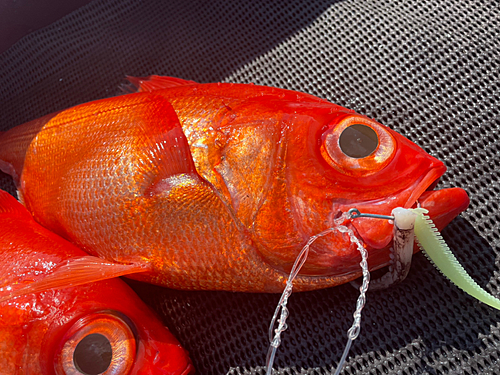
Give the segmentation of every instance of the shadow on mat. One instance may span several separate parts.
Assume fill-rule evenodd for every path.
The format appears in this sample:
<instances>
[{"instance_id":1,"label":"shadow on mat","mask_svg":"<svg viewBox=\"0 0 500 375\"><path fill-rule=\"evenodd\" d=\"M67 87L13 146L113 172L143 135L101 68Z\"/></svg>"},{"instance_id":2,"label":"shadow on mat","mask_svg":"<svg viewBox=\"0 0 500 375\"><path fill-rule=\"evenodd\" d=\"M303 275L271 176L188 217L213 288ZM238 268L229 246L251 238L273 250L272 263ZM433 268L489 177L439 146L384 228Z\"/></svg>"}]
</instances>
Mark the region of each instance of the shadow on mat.
<instances>
[{"instance_id":1,"label":"shadow on mat","mask_svg":"<svg viewBox=\"0 0 500 375\"><path fill-rule=\"evenodd\" d=\"M274 47L291 35L308 26L330 6L340 1L329 1L305 3L276 1L268 2L242 2L240 8L224 0L211 2L209 6L196 0L147 3L122 1L118 6L108 6L103 2L93 2L47 27L25 37L21 43L0 56L0 67L10 74L4 80L0 79L0 107L1 119L0 130L4 130L37 117L81 103L118 94L118 88L125 80L125 75L137 75L162 74L204 82L214 82L222 80L232 72Z\"/></svg>"}]
</instances>

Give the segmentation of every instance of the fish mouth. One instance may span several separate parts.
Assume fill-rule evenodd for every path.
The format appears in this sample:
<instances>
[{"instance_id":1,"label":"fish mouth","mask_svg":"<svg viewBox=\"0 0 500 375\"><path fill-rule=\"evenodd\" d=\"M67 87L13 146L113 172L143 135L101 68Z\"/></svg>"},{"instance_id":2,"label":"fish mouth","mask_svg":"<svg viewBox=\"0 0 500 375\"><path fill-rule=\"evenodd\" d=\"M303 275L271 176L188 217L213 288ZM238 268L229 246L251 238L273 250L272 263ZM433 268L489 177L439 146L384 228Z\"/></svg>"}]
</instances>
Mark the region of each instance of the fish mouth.
<instances>
[{"instance_id":1,"label":"fish mouth","mask_svg":"<svg viewBox=\"0 0 500 375\"><path fill-rule=\"evenodd\" d=\"M437 185L441 176L446 172L446 168L442 163L441 165L433 168L427 173L423 177L422 179L415 184L416 186L412 190L406 202L402 207L405 208L410 208L414 206L425 191L432 191Z\"/></svg>"},{"instance_id":2,"label":"fish mouth","mask_svg":"<svg viewBox=\"0 0 500 375\"><path fill-rule=\"evenodd\" d=\"M413 208L420 207L428 210L428 214L435 225L438 231L442 231L451 221L468 207L470 202L469 198L465 190L461 188L447 188L436 190L435 189L446 168L443 164L443 168L437 168L430 170L417 185L403 206L405 208ZM389 240L386 246L372 249L370 252L369 263L373 265L372 271L380 269L391 264L391 260L387 257L392 250L392 244L393 238L392 233L387 239ZM414 246L414 253L419 252L419 246ZM389 251L384 250L389 249Z\"/></svg>"},{"instance_id":3,"label":"fish mouth","mask_svg":"<svg viewBox=\"0 0 500 375\"><path fill-rule=\"evenodd\" d=\"M392 210L397 207L410 208L421 207L428 210L428 214L440 231L459 214L469 206L469 198L465 190L458 188L449 188L434 190L438 183L441 176L445 173L446 168L442 162L435 161L421 177L404 190L383 201L367 202L356 207L360 212L387 215L391 215ZM357 237L364 242L375 257L384 249L388 247L393 239L393 227L388 221L372 218L361 218L353 220L351 226L355 231Z\"/></svg>"},{"instance_id":4,"label":"fish mouth","mask_svg":"<svg viewBox=\"0 0 500 375\"><path fill-rule=\"evenodd\" d=\"M447 188L435 190L440 178L447 169L443 164L442 168L434 168L427 173L412 193L403 207L406 208L414 208L419 207L429 210L428 214L440 232L447 225L457 216L467 208L470 202L469 198L465 190L460 188Z\"/></svg>"}]
</instances>

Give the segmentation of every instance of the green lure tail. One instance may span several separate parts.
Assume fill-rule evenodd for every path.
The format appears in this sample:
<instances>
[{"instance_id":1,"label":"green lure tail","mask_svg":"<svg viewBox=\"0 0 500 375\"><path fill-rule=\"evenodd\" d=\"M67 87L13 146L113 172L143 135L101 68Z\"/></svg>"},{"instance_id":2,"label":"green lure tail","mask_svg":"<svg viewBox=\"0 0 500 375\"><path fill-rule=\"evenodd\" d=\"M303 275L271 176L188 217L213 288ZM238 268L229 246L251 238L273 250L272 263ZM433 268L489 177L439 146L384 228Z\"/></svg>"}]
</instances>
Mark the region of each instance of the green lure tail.
<instances>
[{"instance_id":1,"label":"green lure tail","mask_svg":"<svg viewBox=\"0 0 500 375\"><path fill-rule=\"evenodd\" d=\"M496 298L487 292L476 283L459 262L446 244L430 218L426 215L428 211L422 208L410 209L418 214L415 223L414 229L418 244L439 271L457 286L473 297L490 306L500 310L500 300Z\"/></svg>"}]
</instances>

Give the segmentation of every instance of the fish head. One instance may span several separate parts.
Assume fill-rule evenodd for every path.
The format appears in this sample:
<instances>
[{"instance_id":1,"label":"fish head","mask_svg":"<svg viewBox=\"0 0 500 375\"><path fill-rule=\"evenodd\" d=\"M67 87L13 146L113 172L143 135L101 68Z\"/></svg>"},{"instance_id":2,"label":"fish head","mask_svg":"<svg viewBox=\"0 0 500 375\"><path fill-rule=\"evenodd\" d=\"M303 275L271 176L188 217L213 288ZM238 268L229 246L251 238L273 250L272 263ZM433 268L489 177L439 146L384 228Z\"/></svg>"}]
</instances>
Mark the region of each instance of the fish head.
<instances>
[{"instance_id":1,"label":"fish head","mask_svg":"<svg viewBox=\"0 0 500 375\"><path fill-rule=\"evenodd\" d=\"M269 192L257 218L262 220L255 225L263 235L268 249L274 249L266 254L274 265L288 271L298 252L310 237L337 225L335 220L353 208L365 213L391 215L392 210L397 207L411 208L418 205L426 209L440 230L469 205L469 199L465 191L459 188L432 190L446 170L444 163L429 154L407 138L387 127L367 117L341 107L327 103L302 103L288 106L286 121L288 125L284 144L282 176ZM315 241L311 248L302 273L312 275L346 275L359 271L360 254L347 235L336 231ZM370 269L378 269L388 264L393 236L393 225L386 220L370 218L357 218L346 223L368 250ZM276 238L272 240L269 232L263 230L267 227L273 228ZM274 198L280 194L286 198Z\"/></svg>"},{"instance_id":2,"label":"fish head","mask_svg":"<svg viewBox=\"0 0 500 375\"><path fill-rule=\"evenodd\" d=\"M362 212L389 215L395 207L411 208L418 205L429 210L432 218L441 229L468 206L469 200L465 190L456 188L433 191L439 180L447 169L443 162L430 155L421 148L400 134L364 116L356 114L337 115L320 134L320 152L323 160L333 169L326 175L337 182L332 190L337 192L333 208L336 216L354 207ZM382 220L370 218L361 218L351 223L366 244L372 248L385 248L391 239L392 224Z\"/></svg>"},{"instance_id":3,"label":"fish head","mask_svg":"<svg viewBox=\"0 0 500 375\"><path fill-rule=\"evenodd\" d=\"M187 353L175 338L161 323L158 319L121 280L115 279L89 284L78 289L79 293L85 293L79 296L78 303L60 314L59 318L54 320L45 334L41 363L45 364L47 374L69 375L102 373L119 374L187 375L193 373L193 367ZM84 298L91 296L91 300Z\"/></svg>"},{"instance_id":4,"label":"fish head","mask_svg":"<svg viewBox=\"0 0 500 375\"><path fill-rule=\"evenodd\" d=\"M169 331L119 276L114 270L124 265L116 265L100 268L101 259L89 256L80 249L36 223L28 211L13 197L0 189L0 247L4 255L0 262L0 271L3 276L0 283L0 339L4 345L0 352L0 373L16 373L14 367L23 373L68 375L89 374L139 374L188 375L193 369L188 354Z\"/></svg>"}]
</instances>

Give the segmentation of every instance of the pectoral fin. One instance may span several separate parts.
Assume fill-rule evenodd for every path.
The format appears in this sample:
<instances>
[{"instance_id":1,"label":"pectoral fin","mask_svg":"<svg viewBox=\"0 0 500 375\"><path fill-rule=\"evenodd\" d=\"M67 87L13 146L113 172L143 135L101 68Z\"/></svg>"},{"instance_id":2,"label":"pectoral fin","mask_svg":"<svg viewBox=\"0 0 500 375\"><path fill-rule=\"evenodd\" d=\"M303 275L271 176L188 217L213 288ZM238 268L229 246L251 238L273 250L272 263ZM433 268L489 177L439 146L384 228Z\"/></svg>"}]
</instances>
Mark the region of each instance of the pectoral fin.
<instances>
[{"instance_id":1,"label":"pectoral fin","mask_svg":"<svg viewBox=\"0 0 500 375\"><path fill-rule=\"evenodd\" d=\"M59 289L81 285L113 278L130 274L148 271L150 267L145 263L123 264L114 263L92 256L84 256L82 257L69 259L67 263L53 269L53 271L45 276L28 284L20 284L0 288L0 303L10 299L32 293L36 293L54 289Z\"/></svg>"}]
</instances>

